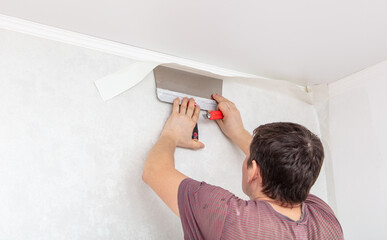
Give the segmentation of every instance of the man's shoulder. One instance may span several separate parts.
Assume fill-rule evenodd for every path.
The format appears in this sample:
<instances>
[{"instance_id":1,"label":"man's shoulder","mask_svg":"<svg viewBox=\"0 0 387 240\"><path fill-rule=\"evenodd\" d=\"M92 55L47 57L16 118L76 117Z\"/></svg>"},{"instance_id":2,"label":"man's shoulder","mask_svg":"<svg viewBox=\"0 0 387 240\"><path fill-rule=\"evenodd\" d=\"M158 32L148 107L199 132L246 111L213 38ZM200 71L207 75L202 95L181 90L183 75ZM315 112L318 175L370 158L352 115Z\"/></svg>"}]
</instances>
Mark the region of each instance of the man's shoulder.
<instances>
[{"instance_id":1,"label":"man's shoulder","mask_svg":"<svg viewBox=\"0 0 387 240\"><path fill-rule=\"evenodd\" d=\"M178 198L185 196L189 197L193 197L198 200L209 201L217 201L228 202L228 200L235 197L235 195L229 191L221 187L214 185L209 184L203 181L199 181L189 178L185 178L180 184L178 191Z\"/></svg>"},{"instance_id":2,"label":"man's shoulder","mask_svg":"<svg viewBox=\"0 0 387 240\"><path fill-rule=\"evenodd\" d=\"M323 200L315 195L311 194L310 193L304 203L307 207L321 210L334 215L334 213L333 211L327 203Z\"/></svg>"},{"instance_id":3,"label":"man's shoulder","mask_svg":"<svg viewBox=\"0 0 387 240\"><path fill-rule=\"evenodd\" d=\"M312 194L310 194L305 202L306 208L308 213L309 223L318 225L323 228L328 232L332 232L333 236L337 236L338 238L342 238L342 229L340 224L333 211L327 203L320 198Z\"/></svg>"},{"instance_id":4,"label":"man's shoulder","mask_svg":"<svg viewBox=\"0 0 387 240\"><path fill-rule=\"evenodd\" d=\"M196 236L202 236L198 239L219 239L222 231L224 222L226 217L230 199L234 197L234 194L220 187L202 182L197 181L193 179L188 178L183 180L180 184L178 192L178 200L179 212L186 238L199 238Z\"/></svg>"}]
</instances>

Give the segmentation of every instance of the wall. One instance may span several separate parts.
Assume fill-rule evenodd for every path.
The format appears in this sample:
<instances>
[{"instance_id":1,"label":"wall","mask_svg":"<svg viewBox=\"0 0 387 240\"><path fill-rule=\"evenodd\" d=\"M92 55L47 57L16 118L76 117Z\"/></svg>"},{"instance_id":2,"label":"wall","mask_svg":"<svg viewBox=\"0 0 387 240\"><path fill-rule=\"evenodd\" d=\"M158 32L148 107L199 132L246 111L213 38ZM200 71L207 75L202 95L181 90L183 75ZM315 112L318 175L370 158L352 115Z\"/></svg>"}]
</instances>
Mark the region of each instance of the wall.
<instances>
[{"instance_id":1,"label":"wall","mask_svg":"<svg viewBox=\"0 0 387 240\"><path fill-rule=\"evenodd\" d=\"M156 100L154 79L152 74L132 89L107 102L103 102L94 84L95 80L129 65L133 60L0 29L0 239L183 239L180 221L140 179L146 154L156 140L171 110L171 106ZM176 167L190 177L227 188L238 196L246 198L241 189L241 166L244 155L223 136L215 122L199 119L200 139L206 144L206 148L200 151L176 150ZM288 84L279 83L276 90L269 90L235 80L224 82L224 95L233 100L240 109L247 129L251 131L260 124L277 121L291 121L300 123L320 135L316 112L313 106L288 95L278 94L279 89L286 91ZM325 174L324 169L311 192L326 200L327 196Z\"/></svg>"},{"instance_id":2,"label":"wall","mask_svg":"<svg viewBox=\"0 0 387 240\"><path fill-rule=\"evenodd\" d=\"M245 1L201 0L191 1L169 0L160 1L154 0L111 0L107 1L77 0L56 1L52 0L2 0L0 4L0 13L68 30L197 61L239 71L276 79L286 79L300 84L325 83L334 81L386 59L387 53L385 46L387 39L387 16L385 12L387 2L379 0L345 1L326 0L322 1L299 0L293 1L259 1L251 0Z\"/></svg>"},{"instance_id":3,"label":"wall","mask_svg":"<svg viewBox=\"0 0 387 240\"><path fill-rule=\"evenodd\" d=\"M337 213L347 239L387 239L387 222L386 218L387 210L386 204L387 194L387 151L387 143L385 139L387 132L387 110L386 105L387 99L386 95L387 83L387 60L379 64L329 85L330 103L330 131L331 149L335 188Z\"/></svg>"}]
</instances>

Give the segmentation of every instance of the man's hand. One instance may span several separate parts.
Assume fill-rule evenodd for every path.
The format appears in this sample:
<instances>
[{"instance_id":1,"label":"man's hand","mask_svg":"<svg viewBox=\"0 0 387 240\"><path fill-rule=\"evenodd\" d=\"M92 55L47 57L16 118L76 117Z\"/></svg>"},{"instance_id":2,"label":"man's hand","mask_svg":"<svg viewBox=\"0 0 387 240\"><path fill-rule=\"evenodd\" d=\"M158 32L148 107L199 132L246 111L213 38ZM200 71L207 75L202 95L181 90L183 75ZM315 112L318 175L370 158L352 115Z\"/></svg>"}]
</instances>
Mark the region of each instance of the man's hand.
<instances>
[{"instance_id":1,"label":"man's hand","mask_svg":"<svg viewBox=\"0 0 387 240\"><path fill-rule=\"evenodd\" d=\"M250 145L252 138L251 134L244 128L240 113L235 104L222 96L217 94L212 94L212 98L218 102L218 109L222 112L224 117L220 120L216 120L218 125L226 136L230 138L233 142L237 144L246 155L248 154Z\"/></svg>"},{"instance_id":2,"label":"man's hand","mask_svg":"<svg viewBox=\"0 0 387 240\"><path fill-rule=\"evenodd\" d=\"M245 131L239 110L236 108L235 104L222 96L217 94L213 94L212 96L218 103L218 108L223 114L224 118L220 120L216 120L223 133L232 140L234 139L243 132Z\"/></svg>"},{"instance_id":3,"label":"man's hand","mask_svg":"<svg viewBox=\"0 0 387 240\"><path fill-rule=\"evenodd\" d=\"M198 106L195 107L195 102L193 98L188 101L188 98L183 98L181 106L179 107L180 98L176 98L173 103L173 109L172 113L170 117L167 121L165 125L161 134L161 138L166 137L170 138L174 142L176 146L186 148L193 149L197 149L204 148L204 143L197 141L192 140L192 133L195 126L198 120L200 112L200 107Z\"/></svg>"}]
</instances>

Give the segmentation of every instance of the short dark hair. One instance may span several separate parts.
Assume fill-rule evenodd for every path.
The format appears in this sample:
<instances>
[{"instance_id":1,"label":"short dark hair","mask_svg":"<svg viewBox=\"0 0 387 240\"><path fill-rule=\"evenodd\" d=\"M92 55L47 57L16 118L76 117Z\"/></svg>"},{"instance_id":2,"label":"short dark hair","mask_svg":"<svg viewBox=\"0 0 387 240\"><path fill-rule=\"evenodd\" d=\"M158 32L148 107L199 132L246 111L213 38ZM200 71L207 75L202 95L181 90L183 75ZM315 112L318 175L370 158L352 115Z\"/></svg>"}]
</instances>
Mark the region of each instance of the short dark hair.
<instances>
[{"instance_id":1,"label":"short dark hair","mask_svg":"<svg viewBox=\"0 0 387 240\"><path fill-rule=\"evenodd\" d=\"M262 192L267 196L279 202L283 206L293 206L301 203L305 201L313 184L314 184L320 172L324 157L324 150L320 139L314 134L306 128L296 123L284 122L279 122L275 123L271 123L260 126L254 130L253 139L250 146L250 156L246 165L251 166L253 159L260 168L262 180Z\"/></svg>"}]
</instances>

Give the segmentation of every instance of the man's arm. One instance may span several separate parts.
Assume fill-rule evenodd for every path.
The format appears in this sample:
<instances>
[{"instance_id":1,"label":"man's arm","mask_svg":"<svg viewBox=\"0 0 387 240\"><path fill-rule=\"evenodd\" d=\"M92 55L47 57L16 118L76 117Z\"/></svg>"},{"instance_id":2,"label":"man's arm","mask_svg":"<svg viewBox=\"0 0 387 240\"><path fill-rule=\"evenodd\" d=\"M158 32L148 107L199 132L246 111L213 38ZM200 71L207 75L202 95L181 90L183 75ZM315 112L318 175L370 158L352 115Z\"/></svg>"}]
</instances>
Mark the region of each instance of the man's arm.
<instances>
[{"instance_id":1,"label":"man's arm","mask_svg":"<svg viewBox=\"0 0 387 240\"><path fill-rule=\"evenodd\" d=\"M181 147L193 149L199 149L204 147L203 143L192 140L192 133L199 116L200 110L200 106L194 107L195 102L192 98L188 103L188 98L184 98L180 108L179 105L179 100L178 98L174 100L172 113L165 125L159 139L151 150L146 160L142 177L145 183L149 185L176 215L179 216L177 197L179 185L188 176L186 176L175 169L174 160L174 152L177 147Z\"/></svg>"},{"instance_id":2,"label":"man's arm","mask_svg":"<svg viewBox=\"0 0 387 240\"><path fill-rule=\"evenodd\" d=\"M252 139L252 135L244 128L240 113L233 102L231 102L227 99L217 94L212 94L212 98L218 102L218 109L223 112L224 118L221 120L216 120L219 126L225 135L229 138L247 155L249 154L249 150Z\"/></svg>"}]
</instances>

